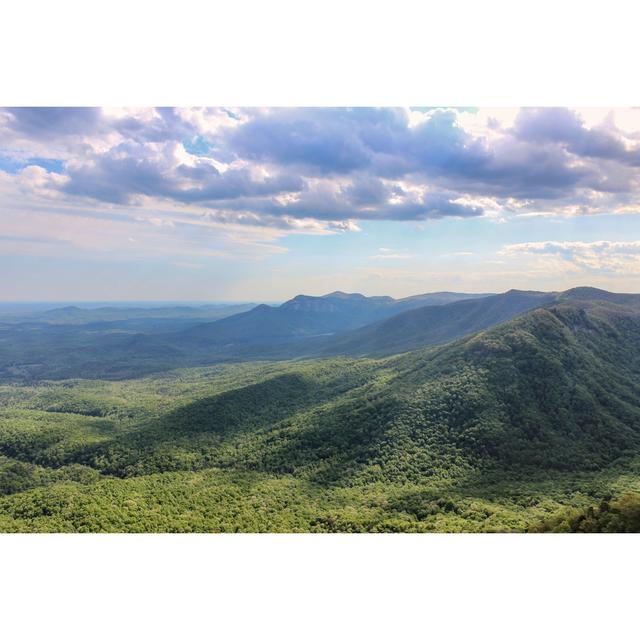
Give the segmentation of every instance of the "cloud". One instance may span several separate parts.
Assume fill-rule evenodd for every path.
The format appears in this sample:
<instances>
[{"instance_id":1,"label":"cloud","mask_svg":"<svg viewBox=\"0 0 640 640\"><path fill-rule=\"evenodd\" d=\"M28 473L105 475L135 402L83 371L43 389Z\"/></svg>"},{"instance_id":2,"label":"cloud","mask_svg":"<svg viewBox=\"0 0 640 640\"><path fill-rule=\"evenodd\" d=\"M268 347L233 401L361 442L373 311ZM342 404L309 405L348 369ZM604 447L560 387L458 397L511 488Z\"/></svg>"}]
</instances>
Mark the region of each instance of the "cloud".
<instances>
[{"instance_id":1,"label":"cloud","mask_svg":"<svg viewBox=\"0 0 640 640\"><path fill-rule=\"evenodd\" d=\"M382 253L370 256L369 259L374 260L405 260L414 258L415 256L412 254L404 253L406 254L382 252Z\"/></svg>"},{"instance_id":2,"label":"cloud","mask_svg":"<svg viewBox=\"0 0 640 640\"><path fill-rule=\"evenodd\" d=\"M19 136L40 140L54 140L62 137L95 134L104 126L100 108L80 107L20 107L18 108L8 108L3 111L8 117L8 128Z\"/></svg>"},{"instance_id":3,"label":"cloud","mask_svg":"<svg viewBox=\"0 0 640 640\"><path fill-rule=\"evenodd\" d=\"M627 273L640 273L640 240L626 241L614 241L601 240L590 242L552 241L521 243L504 246L500 254L507 256L512 256L520 254L558 258L578 269L592 272Z\"/></svg>"},{"instance_id":4,"label":"cloud","mask_svg":"<svg viewBox=\"0 0 640 640\"><path fill-rule=\"evenodd\" d=\"M229 228L235 234L263 232L270 239L289 233L327 234L359 230L362 221L412 221L484 217L503 222L511 217L562 216L640 212L640 111L591 112L565 109L486 110L375 108L284 109L168 108L118 109L76 108L20 108L0 110L0 180L21 201L13 204L42 212L47 207L66 207L69 215L128 217L128 222L185 237L200 227Z\"/></svg>"},{"instance_id":5,"label":"cloud","mask_svg":"<svg viewBox=\"0 0 640 640\"><path fill-rule=\"evenodd\" d=\"M566 108L539 108L537 109L522 109L515 122L514 133L519 139L537 143L553 143L563 147L573 154L580 157L607 159L613 160L636 167L640 166L640 145L631 146L625 142L622 132L616 128L611 118L607 118L597 126L590 128L586 127L582 118L576 113Z\"/></svg>"},{"instance_id":6,"label":"cloud","mask_svg":"<svg viewBox=\"0 0 640 640\"><path fill-rule=\"evenodd\" d=\"M159 144L127 142L113 148L97 157L92 163L71 166L68 172L69 181L63 187L64 192L71 195L88 197L100 201L120 204L131 203L141 196L171 200L180 203L208 203L244 197L268 196L300 190L303 185L298 177L282 174L274 176L257 176L246 166L231 167L222 172L211 161L188 156L179 143L171 142Z\"/></svg>"}]
</instances>

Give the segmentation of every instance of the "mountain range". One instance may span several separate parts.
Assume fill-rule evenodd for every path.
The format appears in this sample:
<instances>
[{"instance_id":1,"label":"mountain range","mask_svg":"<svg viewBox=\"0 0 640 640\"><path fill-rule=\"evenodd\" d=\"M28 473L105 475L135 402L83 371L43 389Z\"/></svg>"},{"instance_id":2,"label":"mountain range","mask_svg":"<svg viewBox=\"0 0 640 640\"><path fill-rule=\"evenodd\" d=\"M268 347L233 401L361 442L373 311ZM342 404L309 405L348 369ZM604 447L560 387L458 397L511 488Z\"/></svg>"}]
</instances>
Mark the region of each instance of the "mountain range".
<instances>
[{"instance_id":1,"label":"mountain range","mask_svg":"<svg viewBox=\"0 0 640 640\"><path fill-rule=\"evenodd\" d=\"M492 327L529 311L561 302L602 303L620 304L635 308L640 298L634 294L618 294L583 286L563 292L509 291L499 294L432 293L400 299L383 296L369 297L337 291L323 296L299 295L278 306L258 305L246 310L237 307L140 309L126 310L64 308L30 316L26 321L0 321L0 380L61 378L74 376L120 378L183 367L233 361L276 360L305 357L324 357L337 355L382 357L446 342ZM219 314L203 323L202 314Z\"/></svg>"},{"instance_id":2,"label":"mountain range","mask_svg":"<svg viewBox=\"0 0 640 640\"><path fill-rule=\"evenodd\" d=\"M188 329L180 336L179 340L207 347L218 345L230 346L279 342L335 334L358 328L379 320L385 319L407 310L420 307L445 305L454 301L479 298L482 294L470 294L442 292L421 295L397 300L387 296L367 297L361 294L336 291L322 296L299 295L277 307L262 304L244 313Z\"/></svg>"},{"instance_id":3,"label":"mountain range","mask_svg":"<svg viewBox=\"0 0 640 640\"><path fill-rule=\"evenodd\" d=\"M285 338L265 331L265 348L282 351L292 346L324 351L323 356L281 361L283 357L223 364L206 349L218 321L227 327L234 317L193 327L201 343L191 351L178 351L177 332L165 335L113 334L99 338L129 341L129 370L105 342L87 343L74 363L69 345L39 373L32 380L0 386L0 495L0 531L638 531L640 519L640 295L612 293L587 287L556 293L514 291L407 310L331 336ZM293 300L281 307L311 333L328 320L309 322L309 315L350 315L330 297ZM364 304L378 310L394 302L346 297L357 318ZM215 366L175 369L187 352ZM134 371L135 379L112 382L98 378L100 370L113 380ZM143 365L153 365L152 346L159 348L151 376L144 375Z\"/></svg>"}]
</instances>

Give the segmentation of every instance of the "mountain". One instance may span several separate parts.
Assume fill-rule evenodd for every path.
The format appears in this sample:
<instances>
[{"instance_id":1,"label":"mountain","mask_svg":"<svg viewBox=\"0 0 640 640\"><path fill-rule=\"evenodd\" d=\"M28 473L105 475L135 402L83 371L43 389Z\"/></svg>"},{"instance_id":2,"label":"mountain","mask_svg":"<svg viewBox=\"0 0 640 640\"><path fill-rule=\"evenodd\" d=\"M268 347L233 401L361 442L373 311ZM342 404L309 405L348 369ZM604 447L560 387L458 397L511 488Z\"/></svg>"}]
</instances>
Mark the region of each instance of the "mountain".
<instances>
[{"instance_id":1,"label":"mountain","mask_svg":"<svg viewBox=\"0 0 640 640\"><path fill-rule=\"evenodd\" d=\"M458 301L447 304L428 306L406 311L384 320L344 334L319 347L322 352L327 354L380 355L402 352L433 344L443 343L454 339L498 324L525 312L552 302L557 298L556 294L539 292L511 290L505 293L475 299Z\"/></svg>"},{"instance_id":2,"label":"mountain","mask_svg":"<svg viewBox=\"0 0 640 640\"><path fill-rule=\"evenodd\" d=\"M437 292L421 294L403 298L396 300L398 308L403 307L407 310L411 308L417 308L423 306L442 305L463 300L482 298L492 295L488 293L472 294L443 291L444 292Z\"/></svg>"},{"instance_id":3,"label":"mountain","mask_svg":"<svg viewBox=\"0 0 640 640\"><path fill-rule=\"evenodd\" d=\"M465 474L470 469L518 469L595 470L628 453L640 453L640 313L635 307L596 302L562 302L533 310L500 325L442 346L420 349L379 362L351 360L310 361L281 366L219 394L180 406L173 412L122 434L77 460L118 476L220 465L276 473L289 473L319 482L420 481L424 476Z\"/></svg>"},{"instance_id":4,"label":"mountain","mask_svg":"<svg viewBox=\"0 0 640 640\"><path fill-rule=\"evenodd\" d=\"M450 341L500 323L532 309L563 301L591 305L620 304L627 307L640 306L639 297L632 294L620 294L584 287L561 293L515 291L483 296L442 292L397 300L387 297L367 297L360 294L333 292L324 296L298 296L277 307L265 305L212 322L200 323L187 309L187 317L181 317L176 307L161 318L137 317L68 324L40 322L0 323L0 380L10 381L60 379L76 377L122 379L185 367L219 363L263 360L278 361L294 358L340 355L383 356ZM468 298L447 303L452 295Z\"/></svg>"},{"instance_id":5,"label":"mountain","mask_svg":"<svg viewBox=\"0 0 640 640\"><path fill-rule=\"evenodd\" d=\"M577 469L598 468L628 453L640 452L640 315L636 305L618 305L591 301L560 301L543 308L535 309L501 325L435 349L410 353L398 360L397 365L404 373L395 381L409 389L430 379L435 386L428 395L435 401L436 412L441 411L450 433L478 460L491 460L505 466L531 466L535 468Z\"/></svg>"},{"instance_id":6,"label":"mountain","mask_svg":"<svg viewBox=\"0 0 640 640\"><path fill-rule=\"evenodd\" d=\"M412 308L443 304L454 298L458 299L475 298L481 294L437 293L396 300L388 296L367 297L361 294L337 291L321 296L299 295L277 307L262 304L245 313L241 313L221 320L191 328L175 337L180 343L208 347L243 348L251 344L281 343L290 340L338 333L354 329Z\"/></svg>"},{"instance_id":7,"label":"mountain","mask_svg":"<svg viewBox=\"0 0 640 640\"><path fill-rule=\"evenodd\" d=\"M244 304L209 304L193 306L182 305L178 306L152 306L144 307L106 306L85 308L72 305L37 311L20 312L14 308L9 311L3 311L0 307L0 322L13 324L30 322L35 324L40 323L50 324L85 325L93 323L113 323L114 328L122 328L123 324L136 322L143 328L144 322L197 321L212 320L247 311L256 306L253 302Z\"/></svg>"},{"instance_id":8,"label":"mountain","mask_svg":"<svg viewBox=\"0 0 640 640\"><path fill-rule=\"evenodd\" d=\"M338 358L279 363L256 363L174 373L147 379L113 385L75 381L4 390L0 442L0 531L498 531L567 530L637 530L637 499L615 498L615 492L639 492L638 465L640 458L640 310L634 297L613 302L596 293L570 293L495 326L451 342L380 360ZM561 516L567 508L578 510L575 515ZM524 292L507 292L507 300Z\"/></svg>"},{"instance_id":9,"label":"mountain","mask_svg":"<svg viewBox=\"0 0 640 640\"><path fill-rule=\"evenodd\" d=\"M636 294L620 293L616 293L592 287L576 287L563 292L558 295L558 300L563 301L594 302L607 302L622 305L640 306L640 295Z\"/></svg>"}]
</instances>

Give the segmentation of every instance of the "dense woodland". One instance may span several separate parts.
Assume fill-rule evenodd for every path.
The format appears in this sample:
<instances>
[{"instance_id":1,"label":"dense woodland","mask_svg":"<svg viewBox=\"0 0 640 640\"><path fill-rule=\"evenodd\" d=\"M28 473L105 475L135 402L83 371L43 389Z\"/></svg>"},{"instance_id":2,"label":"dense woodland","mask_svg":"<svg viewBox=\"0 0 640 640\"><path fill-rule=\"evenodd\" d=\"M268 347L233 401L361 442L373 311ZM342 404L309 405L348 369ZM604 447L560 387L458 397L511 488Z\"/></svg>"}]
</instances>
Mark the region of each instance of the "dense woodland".
<instances>
[{"instance_id":1,"label":"dense woodland","mask_svg":"<svg viewBox=\"0 0 640 640\"><path fill-rule=\"evenodd\" d=\"M432 311L410 310L399 314L405 334L415 325L412 348L392 355L303 357L285 361L262 359L150 372L143 365L136 376L6 377L0 385L0 531L167 531L174 532L299 531L323 532L532 531L603 532L640 530L640 298L585 290L541 296L532 309L529 296L518 296L513 313L504 310L514 296L489 305L487 298L451 303ZM418 312L446 323L446 307L453 307L450 323L462 337L441 344L423 343L426 323L414 320ZM463 317L475 323L465 331ZM478 321L492 327L478 332Z\"/></svg>"}]
</instances>

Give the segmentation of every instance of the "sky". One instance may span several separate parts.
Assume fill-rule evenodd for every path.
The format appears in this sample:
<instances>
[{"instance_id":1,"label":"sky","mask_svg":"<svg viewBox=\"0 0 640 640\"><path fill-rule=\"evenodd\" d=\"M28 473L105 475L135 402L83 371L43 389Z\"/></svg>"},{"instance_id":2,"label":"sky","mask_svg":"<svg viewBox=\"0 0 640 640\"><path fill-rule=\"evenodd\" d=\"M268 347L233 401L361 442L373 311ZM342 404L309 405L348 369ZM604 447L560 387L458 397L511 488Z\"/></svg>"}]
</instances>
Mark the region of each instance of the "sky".
<instances>
[{"instance_id":1,"label":"sky","mask_svg":"<svg viewBox=\"0 0 640 640\"><path fill-rule=\"evenodd\" d=\"M561 290L586 284L616 291L640 292L640 108L507 108L62 108L0 108L0 301L107 300L278 301L303 293L317 296L335 290L399 297L432 291L496 292L511 289Z\"/></svg>"}]
</instances>

